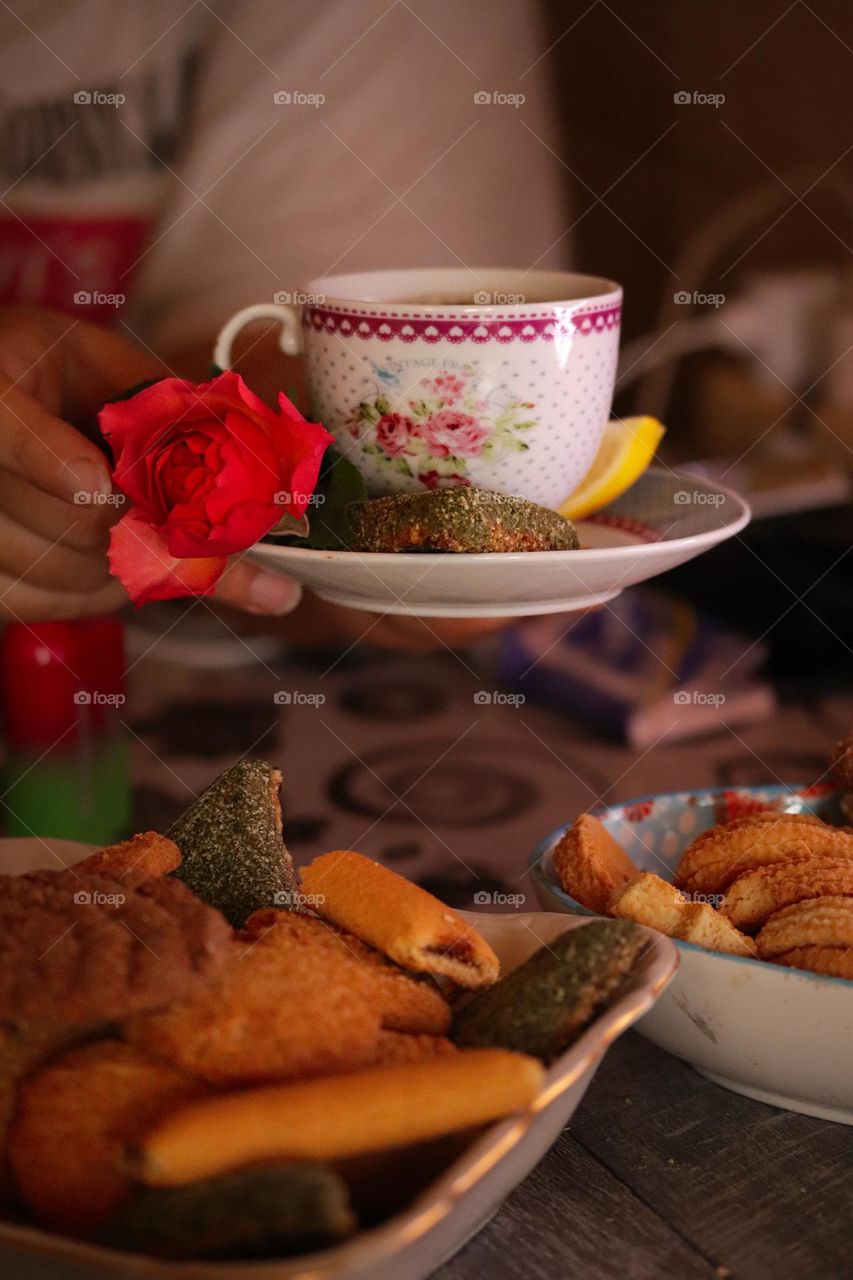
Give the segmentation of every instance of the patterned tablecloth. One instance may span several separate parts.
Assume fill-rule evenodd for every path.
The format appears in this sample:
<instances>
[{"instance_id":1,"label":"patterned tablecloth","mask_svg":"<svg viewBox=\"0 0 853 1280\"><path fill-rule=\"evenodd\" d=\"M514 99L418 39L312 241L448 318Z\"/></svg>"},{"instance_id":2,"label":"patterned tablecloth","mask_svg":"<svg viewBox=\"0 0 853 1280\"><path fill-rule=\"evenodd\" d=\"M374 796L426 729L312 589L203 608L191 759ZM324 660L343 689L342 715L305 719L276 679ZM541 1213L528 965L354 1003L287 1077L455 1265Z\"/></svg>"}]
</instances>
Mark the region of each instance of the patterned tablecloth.
<instances>
[{"instance_id":1,"label":"patterned tablecloth","mask_svg":"<svg viewBox=\"0 0 853 1280\"><path fill-rule=\"evenodd\" d=\"M475 893L506 891L527 896L526 909L537 908L526 870L529 851L542 836L600 800L618 800L664 790L764 782L813 782L825 775L828 748L853 724L853 697L806 698L784 705L772 719L746 729L727 726L724 715L715 736L658 746L638 753L542 706L494 702L496 641L466 652L413 657L366 650L298 656L266 638L232 639L227 632L212 630L210 638L184 639L173 656L173 635L132 632L128 715L138 826L165 829L205 784L229 764L246 756L262 756L282 768L286 840L299 864L330 848L352 847L389 864L459 907L473 907ZM217 635L228 637L230 647L219 655Z\"/></svg>"},{"instance_id":2,"label":"patterned tablecloth","mask_svg":"<svg viewBox=\"0 0 853 1280\"><path fill-rule=\"evenodd\" d=\"M853 698L805 699L785 705L773 719L744 731L721 724L715 737L635 753L544 707L495 702L496 641L472 652L416 658L367 651L297 657L269 638L237 640L194 604L186 621L172 627L181 610L148 615L160 631L131 627L128 715L138 828L165 829L205 784L231 763L252 754L277 762L284 774L285 835L299 863L333 847L356 847L418 880L457 906L471 907L477 894L507 894L506 909L536 906L526 869L529 850L544 834L600 799L623 799L665 789L775 781L816 781L825 773L827 749L853 721ZM852 1191L848 1129L731 1095L632 1032L609 1051L569 1129L472 1242L437 1271L435 1280L561 1280L570 1273L594 1280L635 1279L719 1280L721 1276L798 1280L849 1274L849 1217L841 1208ZM39 1262L23 1262L14 1275L37 1278Z\"/></svg>"}]
</instances>

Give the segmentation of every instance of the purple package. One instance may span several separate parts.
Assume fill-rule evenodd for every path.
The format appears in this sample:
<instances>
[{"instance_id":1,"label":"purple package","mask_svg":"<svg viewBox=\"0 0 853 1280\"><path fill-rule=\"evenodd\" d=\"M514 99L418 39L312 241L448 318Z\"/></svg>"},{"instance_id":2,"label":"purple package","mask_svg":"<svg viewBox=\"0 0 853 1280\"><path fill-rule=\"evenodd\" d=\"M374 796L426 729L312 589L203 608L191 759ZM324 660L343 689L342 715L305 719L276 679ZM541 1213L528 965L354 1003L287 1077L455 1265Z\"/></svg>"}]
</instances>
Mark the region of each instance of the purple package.
<instances>
[{"instance_id":1,"label":"purple package","mask_svg":"<svg viewBox=\"0 0 853 1280\"><path fill-rule=\"evenodd\" d=\"M692 736L717 730L723 712L728 723L754 720L772 712L776 702L771 688L755 676L765 657L765 650L699 614L681 600L648 590L628 590L601 608L582 615L547 615L521 623L504 636L500 660L500 678L529 697L596 725L606 733L640 748L660 739Z\"/></svg>"}]
</instances>

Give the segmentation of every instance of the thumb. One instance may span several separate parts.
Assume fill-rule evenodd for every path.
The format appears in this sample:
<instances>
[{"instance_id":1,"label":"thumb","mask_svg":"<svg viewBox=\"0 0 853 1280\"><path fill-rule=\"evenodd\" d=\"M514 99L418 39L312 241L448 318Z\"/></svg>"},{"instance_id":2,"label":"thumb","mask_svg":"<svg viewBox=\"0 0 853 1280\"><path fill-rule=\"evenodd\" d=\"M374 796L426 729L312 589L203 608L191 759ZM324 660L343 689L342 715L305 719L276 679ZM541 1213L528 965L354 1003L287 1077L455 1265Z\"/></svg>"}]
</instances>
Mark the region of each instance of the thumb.
<instances>
[{"instance_id":1,"label":"thumb","mask_svg":"<svg viewBox=\"0 0 853 1280\"><path fill-rule=\"evenodd\" d=\"M233 562L220 579L214 594L215 600L254 614L268 616L283 616L293 611L301 601L302 589L299 583L284 575L263 570L241 559Z\"/></svg>"},{"instance_id":2,"label":"thumb","mask_svg":"<svg viewBox=\"0 0 853 1280\"><path fill-rule=\"evenodd\" d=\"M0 377L0 467L48 493L66 500L83 504L97 503L100 497L109 495L112 491L107 461L101 451L82 434L66 422L50 413L35 400L17 389L8 378Z\"/></svg>"}]
</instances>

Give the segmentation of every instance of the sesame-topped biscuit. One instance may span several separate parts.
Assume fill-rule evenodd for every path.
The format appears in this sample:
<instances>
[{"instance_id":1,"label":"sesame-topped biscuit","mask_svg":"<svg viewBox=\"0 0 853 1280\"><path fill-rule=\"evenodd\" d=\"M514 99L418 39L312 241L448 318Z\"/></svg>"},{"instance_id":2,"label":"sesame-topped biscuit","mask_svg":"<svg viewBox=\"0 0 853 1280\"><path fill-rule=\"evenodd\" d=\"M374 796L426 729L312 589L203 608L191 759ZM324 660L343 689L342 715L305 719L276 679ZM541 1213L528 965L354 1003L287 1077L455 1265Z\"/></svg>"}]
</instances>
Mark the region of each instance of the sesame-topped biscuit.
<instances>
[{"instance_id":1,"label":"sesame-topped biscuit","mask_svg":"<svg viewBox=\"0 0 853 1280\"><path fill-rule=\"evenodd\" d=\"M578 549L578 538L573 524L558 513L519 497L470 487L458 487L411 494L397 494L373 499L352 506L349 511L352 532L351 549L364 552L397 552L442 551L458 553L519 552Z\"/></svg>"}]
</instances>

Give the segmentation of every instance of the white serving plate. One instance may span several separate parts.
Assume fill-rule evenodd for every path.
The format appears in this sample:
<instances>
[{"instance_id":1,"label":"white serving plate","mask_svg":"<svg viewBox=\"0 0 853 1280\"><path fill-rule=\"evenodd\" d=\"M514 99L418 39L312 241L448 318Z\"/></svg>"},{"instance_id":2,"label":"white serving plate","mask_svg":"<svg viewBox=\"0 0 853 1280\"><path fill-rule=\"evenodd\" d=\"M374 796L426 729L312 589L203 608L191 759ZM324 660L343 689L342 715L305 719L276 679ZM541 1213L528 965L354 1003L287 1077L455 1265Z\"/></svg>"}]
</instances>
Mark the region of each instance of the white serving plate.
<instances>
[{"instance_id":1,"label":"white serving plate","mask_svg":"<svg viewBox=\"0 0 853 1280\"><path fill-rule=\"evenodd\" d=\"M92 1280L92 1276L112 1276L127 1280L312 1280L425 1280L490 1219L508 1193L530 1172L570 1120L609 1045L650 1009L677 969L679 955L671 942L649 931L650 946L635 968L633 984L548 1071L541 1093L527 1109L489 1127L407 1211L335 1248L278 1261L174 1263L100 1248L35 1229L0 1221L0 1273L22 1280ZM464 913L498 952L504 972L514 968L542 945L572 927L582 927L585 922L554 913L495 914ZM66 841L0 840L0 872L17 872L58 865L51 846L66 865L89 850Z\"/></svg>"},{"instance_id":2,"label":"white serving plate","mask_svg":"<svg viewBox=\"0 0 853 1280\"><path fill-rule=\"evenodd\" d=\"M457 617L525 616L577 610L609 601L630 585L645 581L697 556L740 531L750 521L749 505L734 491L705 480L653 466L610 507L577 524L581 548L575 551L473 554L421 553L414 554L325 551L258 543L249 554L257 562L295 578L324 599L337 604L378 613Z\"/></svg>"},{"instance_id":3,"label":"white serving plate","mask_svg":"<svg viewBox=\"0 0 853 1280\"><path fill-rule=\"evenodd\" d=\"M853 1077L849 1051L853 1041L853 981L795 970L761 960L711 952L689 943L675 941L681 958L678 974L658 1004L637 1027L642 1034L725 1088L782 1108L846 1124L853 1124ZM728 816L722 809L758 803L789 812L809 811L834 818L837 798L829 788L790 787L774 785L663 794L592 809L639 867L670 879L684 850L698 833ZM531 871L538 899L543 908L590 917L590 913L560 887L553 866L553 848L565 829L561 827L538 846L531 857Z\"/></svg>"}]
</instances>

